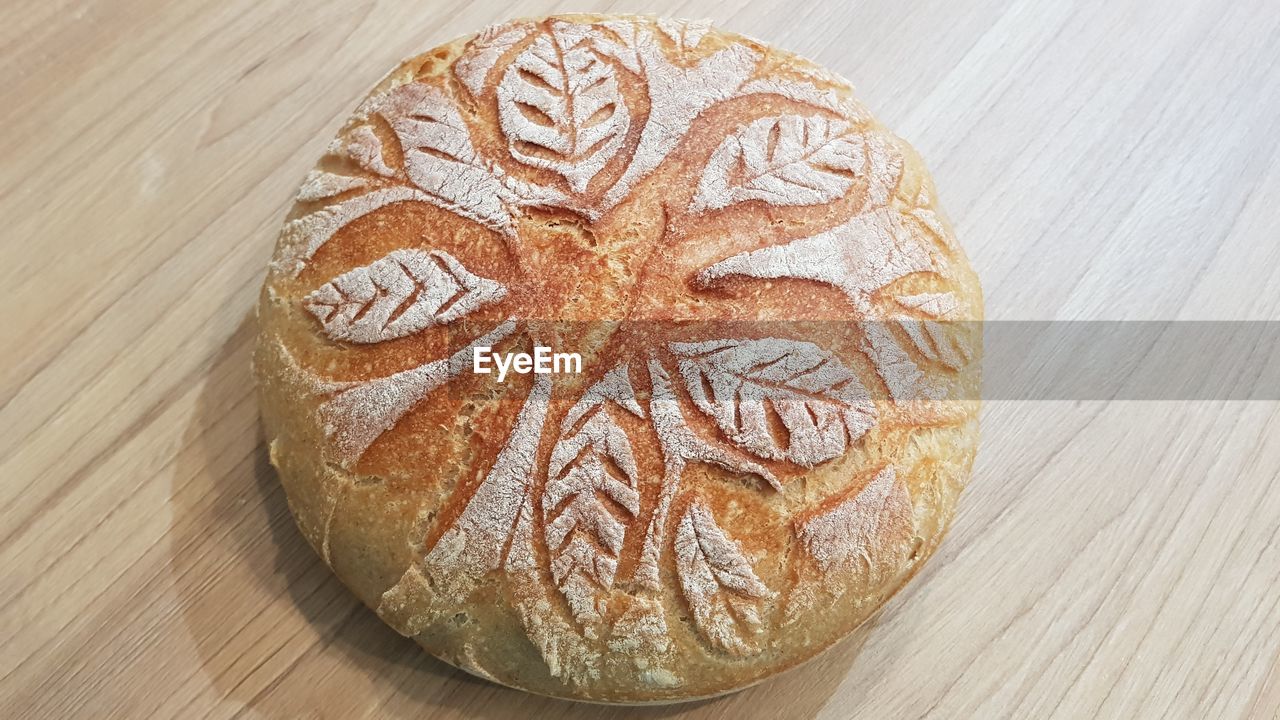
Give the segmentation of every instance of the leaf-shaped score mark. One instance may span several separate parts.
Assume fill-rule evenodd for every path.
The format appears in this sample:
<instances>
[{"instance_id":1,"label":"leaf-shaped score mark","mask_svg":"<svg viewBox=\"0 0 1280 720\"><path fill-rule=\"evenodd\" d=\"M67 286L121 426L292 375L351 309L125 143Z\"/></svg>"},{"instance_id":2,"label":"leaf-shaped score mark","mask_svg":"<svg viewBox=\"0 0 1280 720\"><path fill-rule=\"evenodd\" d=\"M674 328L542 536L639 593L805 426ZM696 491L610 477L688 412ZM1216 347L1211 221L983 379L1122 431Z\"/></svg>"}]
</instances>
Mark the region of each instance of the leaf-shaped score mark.
<instances>
[{"instance_id":1,"label":"leaf-shaped score mark","mask_svg":"<svg viewBox=\"0 0 1280 720\"><path fill-rule=\"evenodd\" d=\"M886 185L894 174L890 154L881 140L856 132L849 123L820 116L782 115L762 118L740 127L715 150L703 172L689 210L694 213L720 209L743 201L758 200L780 206L812 205L834 201L844 195L858 178L867 182L870 203L882 203L889 197Z\"/></svg>"},{"instance_id":2,"label":"leaf-shaped score mark","mask_svg":"<svg viewBox=\"0 0 1280 720\"><path fill-rule=\"evenodd\" d=\"M756 650L748 637L761 627L760 603L774 596L757 576L738 545L716 523L711 513L699 497L690 503L676 529L675 538L675 558L680 583L698 629L712 644L725 651L738 656L753 654Z\"/></svg>"},{"instance_id":3,"label":"leaf-shaped score mark","mask_svg":"<svg viewBox=\"0 0 1280 720\"><path fill-rule=\"evenodd\" d=\"M638 513L640 500L636 485L638 471L630 440L608 411L610 406L618 406L641 418L644 414L635 399L626 365L620 365L587 391L569 412L562 427L562 435L552 451L542 503L552 576L574 615L589 635L605 613L605 595L612 588L627 526L618 516L623 513L632 518Z\"/></svg>"},{"instance_id":4,"label":"leaf-shaped score mark","mask_svg":"<svg viewBox=\"0 0 1280 720\"><path fill-rule=\"evenodd\" d=\"M334 158L345 159L359 168L382 178L393 178L397 172L387 164L383 155L383 143L368 123L356 126L345 137L341 136L329 145L328 154ZM336 173L317 169L310 172L298 192L297 200L307 202L328 199L349 191L370 186L371 182L369 177Z\"/></svg>"},{"instance_id":5,"label":"leaf-shaped score mark","mask_svg":"<svg viewBox=\"0 0 1280 720\"><path fill-rule=\"evenodd\" d=\"M382 178L395 177L395 170L387 165L383 156L382 141L368 124L361 124L352 129L345 137L341 136L329 145L328 154L336 158L345 159L359 168ZM370 186L370 177L330 172L317 169L310 172L297 194L297 201L309 202L331 198L349 191Z\"/></svg>"},{"instance_id":6,"label":"leaf-shaped score mark","mask_svg":"<svg viewBox=\"0 0 1280 720\"><path fill-rule=\"evenodd\" d=\"M454 103L437 88L418 82L396 89L377 108L391 124L402 145L406 171L411 181L427 195L422 198L510 237L516 236L513 209L533 205L555 205L563 202L563 195L554 190L528 184L507 176L480 156L472 143L469 131Z\"/></svg>"},{"instance_id":7,"label":"leaf-shaped score mark","mask_svg":"<svg viewBox=\"0 0 1280 720\"><path fill-rule=\"evenodd\" d=\"M429 394L471 367L475 347L491 347L511 335L517 326L515 320L509 319L451 355L391 375L363 381L347 382L329 380L301 367L289 351L279 345L290 370L289 375L305 383L309 392L317 396L328 396L316 411L329 444L325 453L346 468L352 468L373 442L396 425L403 417Z\"/></svg>"},{"instance_id":8,"label":"leaf-shaped score mark","mask_svg":"<svg viewBox=\"0 0 1280 720\"><path fill-rule=\"evenodd\" d=\"M584 192L592 179L620 149L630 126L630 118L611 64L603 60L593 48L590 26L557 23L550 34L541 35L523 51L506 71L497 91L500 124L515 158L531 166L551 170L563 176L575 193Z\"/></svg>"},{"instance_id":9,"label":"leaf-shaped score mark","mask_svg":"<svg viewBox=\"0 0 1280 720\"><path fill-rule=\"evenodd\" d=\"M881 207L858 214L842 225L812 236L737 254L703 269L693 280L698 287L710 287L734 277L766 279L787 278L815 280L833 285L845 294L864 323L865 350L896 403L903 404L931 394L925 376L901 347L881 319L883 312L872 302L872 295L878 290L910 274L931 271L935 267L930 254L918 236L905 226L893 208Z\"/></svg>"},{"instance_id":10,"label":"leaf-shaped score mark","mask_svg":"<svg viewBox=\"0 0 1280 720\"><path fill-rule=\"evenodd\" d=\"M368 179L360 177L343 175L313 169L308 175L298 191L296 198L299 202L309 202L326 199L368 185Z\"/></svg>"},{"instance_id":11,"label":"leaf-shaped score mark","mask_svg":"<svg viewBox=\"0 0 1280 720\"><path fill-rule=\"evenodd\" d=\"M504 174L501 169L478 155L467 127L453 101L438 88L422 82L413 82L366 101L360 112L381 115L392 127L403 151L404 172L413 185L396 182L322 208L288 222L281 232L281 249L273 267L297 277L315 253L351 222L388 206L406 202L424 202L474 221L512 240L516 239L516 218L525 206L564 206L568 199L556 189L528 183ZM336 148L366 170L398 181L400 174L387 165L377 135L369 128L354 130L346 147ZM327 178L304 190L305 199L346 191L339 179Z\"/></svg>"},{"instance_id":12,"label":"leaf-shaped score mark","mask_svg":"<svg viewBox=\"0 0 1280 720\"><path fill-rule=\"evenodd\" d=\"M769 338L754 340L723 340L694 343L672 343L669 348L677 357L688 392L698 408L716 421L721 431L734 442L760 458L783 459L808 467L843 455L849 443L857 441L876 421L876 407L857 375L828 352L809 342Z\"/></svg>"},{"instance_id":13,"label":"leaf-shaped score mark","mask_svg":"<svg viewBox=\"0 0 1280 720\"><path fill-rule=\"evenodd\" d=\"M533 31L533 23L526 21L515 21L487 27L468 43L467 48L454 64L454 74L473 97L479 97L484 91L488 75L502 55L511 49L526 37Z\"/></svg>"},{"instance_id":14,"label":"leaf-shaped score mark","mask_svg":"<svg viewBox=\"0 0 1280 720\"><path fill-rule=\"evenodd\" d=\"M675 45L678 50L683 52L689 49L698 47L711 28L711 21L706 19L698 20L680 20L665 18L658 18L656 22L659 28Z\"/></svg>"},{"instance_id":15,"label":"leaf-shaped score mark","mask_svg":"<svg viewBox=\"0 0 1280 720\"><path fill-rule=\"evenodd\" d=\"M844 572L862 575L863 583L872 581L884 575L886 570L893 569L904 559L902 549L908 545L913 531L913 520L911 500L905 484L897 481L895 468L891 465L881 470L866 487L853 494L840 497L797 523L796 533L805 551L823 573Z\"/></svg>"},{"instance_id":16,"label":"leaf-shaped score mark","mask_svg":"<svg viewBox=\"0 0 1280 720\"><path fill-rule=\"evenodd\" d=\"M340 151L363 169L384 177L393 177L396 171L387 164L384 155L383 143L369 124L362 124L352 130L345 144L340 146Z\"/></svg>"},{"instance_id":17,"label":"leaf-shaped score mark","mask_svg":"<svg viewBox=\"0 0 1280 720\"><path fill-rule=\"evenodd\" d=\"M928 359L938 362L953 370L958 370L972 359L972 351L962 339L941 323L931 319L921 319L914 317L904 317L895 319L896 324L906 333L915 349ZM947 292L897 296L894 300L902 307L932 318L947 319L955 313L958 304L954 293Z\"/></svg>"},{"instance_id":18,"label":"leaf-shaped score mark","mask_svg":"<svg viewBox=\"0 0 1280 720\"><path fill-rule=\"evenodd\" d=\"M879 471L866 485L829 498L795 520L795 535L801 552L796 555L798 580L785 601L785 618L790 622L806 617L818 607L817 611L854 589L859 596L869 593L909 568L916 532L912 499L906 482L898 479L894 466L889 465Z\"/></svg>"},{"instance_id":19,"label":"leaf-shaped score mark","mask_svg":"<svg viewBox=\"0 0 1280 720\"><path fill-rule=\"evenodd\" d=\"M376 343L407 336L433 326L446 324L505 297L506 289L495 281L475 275L445 251L395 250L367 266L356 268L331 280L305 298L303 304L321 323L327 335L336 340L365 344Z\"/></svg>"}]
</instances>

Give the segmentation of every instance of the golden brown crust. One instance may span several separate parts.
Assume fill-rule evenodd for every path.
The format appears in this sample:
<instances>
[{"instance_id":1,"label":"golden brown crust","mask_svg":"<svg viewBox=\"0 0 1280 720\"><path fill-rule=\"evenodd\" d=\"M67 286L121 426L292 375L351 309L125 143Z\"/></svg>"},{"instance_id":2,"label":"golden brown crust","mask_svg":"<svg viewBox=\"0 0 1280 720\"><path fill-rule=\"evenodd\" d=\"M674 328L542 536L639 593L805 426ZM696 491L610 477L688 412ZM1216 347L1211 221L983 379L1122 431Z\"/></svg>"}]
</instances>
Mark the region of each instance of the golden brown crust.
<instances>
[{"instance_id":1,"label":"golden brown crust","mask_svg":"<svg viewBox=\"0 0 1280 720\"><path fill-rule=\"evenodd\" d=\"M741 688L806 660L857 627L921 567L943 536L976 451L980 336L972 323L982 316L981 290L934 199L932 184L917 155L856 104L846 83L800 58L704 25L630 16L567 16L507 23L409 60L375 87L307 180L284 228L259 304L260 335L255 364L271 451L300 529L337 575L388 622L438 657L483 677L541 694L605 702L664 702L709 696ZM470 372L473 346L527 351L535 342L582 355L581 375L512 375L502 382Z\"/></svg>"}]
</instances>

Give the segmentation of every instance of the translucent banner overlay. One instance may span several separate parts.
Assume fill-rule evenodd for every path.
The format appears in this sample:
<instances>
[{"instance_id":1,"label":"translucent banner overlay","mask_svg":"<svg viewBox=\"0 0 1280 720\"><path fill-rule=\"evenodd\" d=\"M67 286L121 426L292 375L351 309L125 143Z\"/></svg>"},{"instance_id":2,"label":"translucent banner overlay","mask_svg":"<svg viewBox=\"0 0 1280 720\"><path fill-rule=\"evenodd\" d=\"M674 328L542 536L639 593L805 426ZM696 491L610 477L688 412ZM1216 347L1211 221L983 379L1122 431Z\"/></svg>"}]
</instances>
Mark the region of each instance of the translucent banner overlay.
<instances>
[{"instance_id":1,"label":"translucent banner overlay","mask_svg":"<svg viewBox=\"0 0 1280 720\"><path fill-rule=\"evenodd\" d=\"M881 400L894 391L883 375L897 375L897 382L912 382L912 368L919 369L918 381L943 387L949 399L1089 401L1100 400L1280 401L1280 321L1010 321L975 323L932 321L931 326L902 320L867 322L796 321L716 322L629 321L587 322L520 321L490 353L531 353L536 343L555 353L577 353L581 358L581 376L596 377L624 362L642 373L655 361L677 376L683 363L699 363L727 376L751 377L756 381L819 388L824 382L839 383L840 372L861 381L869 395ZM467 343L484 333L456 327L450 344L469 355ZM955 381L976 366L980 368L982 384ZM485 360L496 381L498 359ZM517 374L513 364L503 382L513 382Z\"/></svg>"}]
</instances>

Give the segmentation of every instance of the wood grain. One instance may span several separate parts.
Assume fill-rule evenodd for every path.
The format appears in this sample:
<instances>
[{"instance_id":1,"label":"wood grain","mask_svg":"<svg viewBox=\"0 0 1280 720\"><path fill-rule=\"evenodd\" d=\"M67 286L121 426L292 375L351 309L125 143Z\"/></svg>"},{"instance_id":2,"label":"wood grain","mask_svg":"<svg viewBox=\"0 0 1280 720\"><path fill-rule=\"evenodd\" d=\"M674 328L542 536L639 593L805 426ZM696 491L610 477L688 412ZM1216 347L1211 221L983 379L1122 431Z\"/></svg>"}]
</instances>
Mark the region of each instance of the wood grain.
<instances>
[{"instance_id":1,"label":"wood grain","mask_svg":"<svg viewBox=\"0 0 1280 720\"><path fill-rule=\"evenodd\" d=\"M999 0L896 2L557 3L228 0L7 2L0 11L0 157L0 284L7 313L0 336L0 717L501 718L553 713L567 717L1082 718L1280 718L1280 409L1275 402L988 402L979 464L952 534L927 570L872 624L810 665L732 697L689 705L626 711L533 698L461 675L384 627L335 581L296 533L261 443L248 366L254 296L291 192L360 95L401 58L504 17L572 9L698 15L813 57L854 80L869 106L920 149L986 287L990 319L1280 319L1280 15L1269 0L1154 2Z\"/></svg>"}]
</instances>

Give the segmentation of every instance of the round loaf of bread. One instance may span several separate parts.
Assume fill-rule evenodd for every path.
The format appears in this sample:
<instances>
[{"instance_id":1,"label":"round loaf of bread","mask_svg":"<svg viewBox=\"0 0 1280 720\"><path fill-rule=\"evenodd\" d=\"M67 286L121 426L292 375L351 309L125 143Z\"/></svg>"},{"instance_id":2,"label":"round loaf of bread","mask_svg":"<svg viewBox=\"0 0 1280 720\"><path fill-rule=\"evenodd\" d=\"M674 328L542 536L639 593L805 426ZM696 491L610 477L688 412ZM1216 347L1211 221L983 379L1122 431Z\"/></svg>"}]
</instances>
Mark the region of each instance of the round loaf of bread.
<instances>
[{"instance_id":1,"label":"round loaf of bread","mask_svg":"<svg viewBox=\"0 0 1280 720\"><path fill-rule=\"evenodd\" d=\"M935 200L932 183L915 152L866 113L844 80L799 57L698 22L630 16L573 15L505 23L408 60L384 79L355 111L303 184L281 233L261 296L255 369L271 456L302 532L340 579L394 628L450 664L505 685L557 697L616 703L673 702L737 690L807 660L860 625L912 576L939 545L977 448L980 287Z\"/></svg>"}]
</instances>

